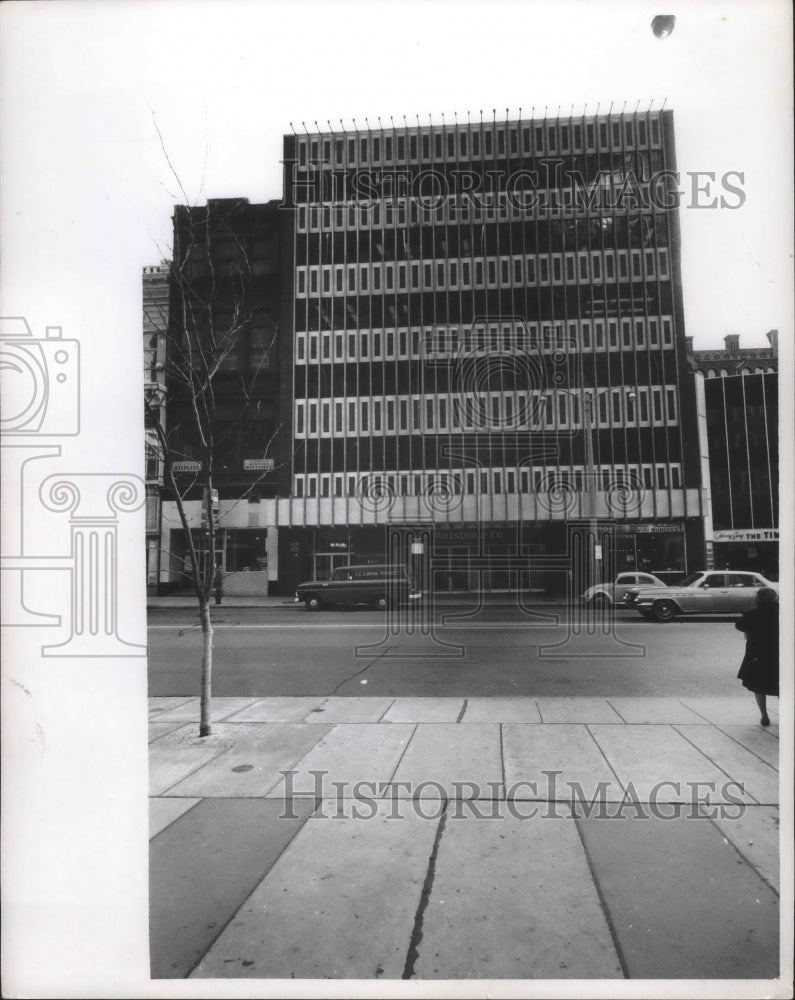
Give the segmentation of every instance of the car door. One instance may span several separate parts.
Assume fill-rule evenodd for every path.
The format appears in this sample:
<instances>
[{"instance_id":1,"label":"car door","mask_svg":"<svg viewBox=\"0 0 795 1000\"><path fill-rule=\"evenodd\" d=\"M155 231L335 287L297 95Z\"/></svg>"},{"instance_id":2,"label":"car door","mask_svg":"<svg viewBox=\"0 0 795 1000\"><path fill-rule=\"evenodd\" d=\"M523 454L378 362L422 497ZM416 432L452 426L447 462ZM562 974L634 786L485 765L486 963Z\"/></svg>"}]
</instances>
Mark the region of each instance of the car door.
<instances>
[{"instance_id":1,"label":"car door","mask_svg":"<svg viewBox=\"0 0 795 1000\"><path fill-rule=\"evenodd\" d=\"M351 581L346 585L345 602L351 604L368 603L370 598L369 593L373 582L372 577L372 573L365 569L354 571L351 575Z\"/></svg>"},{"instance_id":2,"label":"car door","mask_svg":"<svg viewBox=\"0 0 795 1000\"><path fill-rule=\"evenodd\" d=\"M619 604L623 602L626 592L630 589L638 584L639 580L638 574L632 573L622 573L617 576L614 584L610 587L612 599L614 603Z\"/></svg>"},{"instance_id":3,"label":"car door","mask_svg":"<svg viewBox=\"0 0 795 1000\"><path fill-rule=\"evenodd\" d=\"M335 571L331 597L334 604L342 605L354 603L356 590L360 583L357 578L357 570L343 567Z\"/></svg>"},{"instance_id":4,"label":"car door","mask_svg":"<svg viewBox=\"0 0 795 1000\"><path fill-rule=\"evenodd\" d=\"M751 609L756 606L756 596L761 582L751 573L731 573L727 575L728 591L728 599L730 610L739 614Z\"/></svg>"},{"instance_id":5,"label":"car door","mask_svg":"<svg viewBox=\"0 0 795 1000\"><path fill-rule=\"evenodd\" d=\"M694 611L704 613L724 613L731 610L731 606L726 573L715 572L706 574L705 577L697 587L693 589L695 601Z\"/></svg>"},{"instance_id":6,"label":"car door","mask_svg":"<svg viewBox=\"0 0 795 1000\"><path fill-rule=\"evenodd\" d=\"M684 613L709 613L713 610L715 603L715 591L719 582L721 586L725 581L725 575L717 573L707 573L692 585L684 588L675 589L677 602Z\"/></svg>"}]
</instances>

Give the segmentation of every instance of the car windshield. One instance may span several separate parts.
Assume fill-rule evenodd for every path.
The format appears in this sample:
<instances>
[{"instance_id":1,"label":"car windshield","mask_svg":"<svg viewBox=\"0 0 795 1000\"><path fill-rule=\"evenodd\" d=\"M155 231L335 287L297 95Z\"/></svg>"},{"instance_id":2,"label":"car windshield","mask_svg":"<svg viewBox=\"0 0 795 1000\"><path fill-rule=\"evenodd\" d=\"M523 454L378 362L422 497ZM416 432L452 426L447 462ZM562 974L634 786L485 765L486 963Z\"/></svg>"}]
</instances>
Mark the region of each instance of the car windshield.
<instances>
[{"instance_id":1,"label":"car windshield","mask_svg":"<svg viewBox=\"0 0 795 1000\"><path fill-rule=\"evenodd\" d=\"M700 573L695 573L687 576L678 583L677 586L682 587L688 587L693 585L697 581L701 578L702 574Z\"/></svg>"}]
</instances>

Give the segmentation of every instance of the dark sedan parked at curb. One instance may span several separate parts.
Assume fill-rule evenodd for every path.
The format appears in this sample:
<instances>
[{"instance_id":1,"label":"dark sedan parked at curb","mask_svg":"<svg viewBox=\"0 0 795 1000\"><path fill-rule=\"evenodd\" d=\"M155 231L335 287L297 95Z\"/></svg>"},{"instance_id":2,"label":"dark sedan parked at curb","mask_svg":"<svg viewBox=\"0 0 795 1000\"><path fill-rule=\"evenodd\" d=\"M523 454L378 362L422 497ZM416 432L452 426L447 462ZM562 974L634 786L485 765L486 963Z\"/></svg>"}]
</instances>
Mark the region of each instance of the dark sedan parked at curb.
<instances>
[{"instance_id":1,"label":"dark sedan parked at curb","mask_svg":"<svg viewBox=\"0 0 795 1000\"><path fill-rule=\"evenodd\" d=\"M778 592L778 584L768 580L758 573L737 571L699 571L688 576L675 586L667 587L664 592L650 588L634 588L628 591L625 597L626 605L639 611L642 616L664 622L673 621L678 615L695 614L740 614L756 606L756 594L760 587L769 587Z\"/></svg>"},{"instance_id":2,"label":"dark sedan parked at curb","mask_svg":"<svg viewBox=\"0 0 795 1000\"><path fill-rule=\"evenodd\" d=\"M407 602L415 602L421 599L421 593L416 590L409 574L405 568L386 565L341 566L334 571L330 580L312 581L300 584L296 591L295 602L303 602L307 610L344 605L369 605L380 610Z\"/></svg>"}]
</instances>

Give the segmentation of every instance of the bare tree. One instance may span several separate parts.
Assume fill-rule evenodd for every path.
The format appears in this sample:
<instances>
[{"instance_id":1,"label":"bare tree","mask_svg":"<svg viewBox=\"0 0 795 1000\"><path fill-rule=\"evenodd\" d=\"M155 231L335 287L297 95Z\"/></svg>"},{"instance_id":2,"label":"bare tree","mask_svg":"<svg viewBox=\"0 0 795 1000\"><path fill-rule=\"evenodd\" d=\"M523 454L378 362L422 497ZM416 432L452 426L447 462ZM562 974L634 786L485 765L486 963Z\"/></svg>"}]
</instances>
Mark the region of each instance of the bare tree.
<instances>
[{"instance_id":1,"label":"bare tree","mask_svg":"<svg viewBox=\"0 0 795 1000\"><path fill-rule=\"evenodd\" d=\"M266 255L268 226L256 228L253 216L271 206L250 206L245 199L208 201L206 207L176 206L174 217L174 242L169 271L169 316L166 331L162 379L151 383L146 399L146 424L155 434L162 454L166 492L174 500L184 535L190 582L198 602L202 636L200 736L210 735L213 658L213 634L210 601L216 581L217 495L218 480L229 481L228 468L241 469L241 454L252 441L264 457L271 452L279 426L268 409L274 407L277 391L269 359L273 357L278 329L278 278L275 273L277 231L275 206L271 223L270 257ZM201 498L203 528L192 531L185 503ZM237 477L242 500L269 476L266 470L256 478ZM161 419L165 393L165 425Z\"/></svg>"}]
</instances>

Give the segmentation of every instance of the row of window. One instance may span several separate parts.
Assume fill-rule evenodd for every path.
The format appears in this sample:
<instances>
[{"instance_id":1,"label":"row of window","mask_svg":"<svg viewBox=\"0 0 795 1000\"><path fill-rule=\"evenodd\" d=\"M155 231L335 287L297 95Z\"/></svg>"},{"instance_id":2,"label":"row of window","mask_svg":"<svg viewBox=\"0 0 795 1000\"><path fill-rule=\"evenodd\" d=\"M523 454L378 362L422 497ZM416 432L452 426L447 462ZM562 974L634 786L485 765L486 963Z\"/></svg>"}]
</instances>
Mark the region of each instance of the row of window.
<instances>
[{"instance_id":1,"label":"row of window","mask_svg":"<svg viewBox=\"0 0 795 1000\"><path fill-rule=\"evenodd\" d=\"M635 317L529 323L517 322L494 324L476 323L470 326L410 327L349 331L298 332L295 338L295 362L300 365L320 363L362 362L388 360L416 360L461 359L482 355L505 354L516 356L559 353L602 352L654 348L671 349L674 344L673 324L670 316L656 317Z\"/></svg>"},{"instance_id":2,"label":"row of window","mask_svg":"<svg viewBox=\"0 0 795 1000\"><path fill-rule=\"evenodd\" d=\"M296 232L324 233L367 230L411 225L484 223L502 221L534 221L555 218L569 218L582 215L587 207L588 214L610 217L628 210L636 215L642 206L665 208L668 203L665 192L656 180L653 187L647 182L633 177L631 190L624 188L621 176L603 174L601 183L589 185L583 191L573 185L560 188L535 188L457 195L447 193L448 183L442 178L429 178L418 188L416 196L407 198L384 198L297 206Z\"/></svg>"},{"instance_id":3,"label":"row of window","mask_svg":"<svg viewBox=\"0 0 795 1000\"><path fill-rule=\"evenodd\" d=\"M655 147L661 146L661 131L659 114L648 116L622 116L595 119L536 121L525 124L517 122L500 126L479 124L412 131L380 130L352 134L300 137L298 141L298 166L305 168L310 162L349 167L374 164L407 163L449 160L501 158L523 155L533 156L572 152L577 153Z\"/></svg>"},{"instance_id":4,"label":"row of window","mask_svg":"<svg viewBox=\"0 0 795 1000\"><path fill-rule=\"evenodd\" d=\"M497 391L454 394L434 394L299 400L295 401L295 438L305 438L399 434L455 433L469 431L509 432L519 430L576 430L584 424L580 394L565 390ZM677 425L678 421L677 394L674 386L641 386L633 389L622 387L586 392L585 396L591 407L593 425L599 428Z\"/></svg>"},{"instance_id":5,"label":"row of window","mask_svg":"<svg viewBox=\"0 0 795 1000\"><path fill-rule=\"evenodd\" d=\"M449 470L442 472L417 472L411 471L370 474L364 477L351 473L315 473L295 476L293 482L293 496L297 498L359 498L362 503L375 506L397 496L429 497L436 506L441 506L446 498L465 495L543 494L562 489L581 493L589 489L588 475L582 466L568 467L534 467ZM605 465L596 467L597 489L603 491L623 489L639 491L682 487L681 464L675 463L620 466ZM628 494L627 505L636 506L636 499Z\"/></svg>"},{"instance_id":6,"label":"row of window","mask_svg":"<svg viewBox=\"0 0 795 1000\"><path fill-rule=\"evenodd\" d=\"M431 259L419 261L379 262L296 267L296 288L298 297L377 294L404 291L450 291L472 289L593 284L642 280L669 279L669 250L648 248L644 250L610 250L589 252L489 257Z\"/></svg>"}]
</instances>

